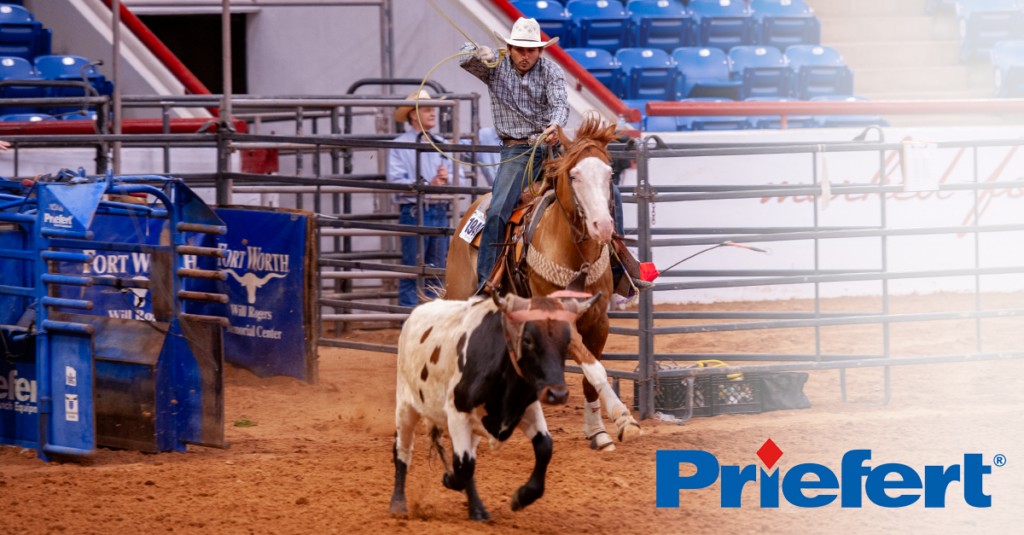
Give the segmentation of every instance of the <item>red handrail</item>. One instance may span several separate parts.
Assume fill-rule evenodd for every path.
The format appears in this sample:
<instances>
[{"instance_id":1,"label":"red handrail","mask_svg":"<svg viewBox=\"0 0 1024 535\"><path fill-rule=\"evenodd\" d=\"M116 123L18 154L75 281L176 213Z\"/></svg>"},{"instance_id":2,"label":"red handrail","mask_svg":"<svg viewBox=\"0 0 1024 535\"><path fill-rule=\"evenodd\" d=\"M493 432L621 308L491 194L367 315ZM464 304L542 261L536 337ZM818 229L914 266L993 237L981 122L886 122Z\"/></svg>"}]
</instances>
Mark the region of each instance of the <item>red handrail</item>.
<instances>
[{"instance_id":1,"label":"red handrail","mask_svg":"<svg viewBox=\"0 0 1024 535\"><path fill-rule=\"evenodd\" d=\"M1024 113L1024 99L980 99L974 100L881 101L802 101L780 102L687 102L653 101L646 103L647 116L725 116L760 115L783 116L813 115L925 115L972 114L997 114Z\"/></svg>"},{"instance_id":2,"label":"red handrail","mask_svg":"<svg viewBox=\"0 0 1024 535\"><path fill-rule=\"evenodd\" d=\"M86 120L58 120L56 121L19 122L0 122L0 135L95 135L95 122ZM193 134L206 123L211 122L207 129L203 133L211 133L216 131L218 123L210 119L198 118L171 118L170 123L170 134ZM122 123L122 134L158 134L163 133L163 124L161 119L124 119ZM247 133L247 122L235 118L233 122L238 133Z\"/></svg>"},{"instance_id":3,"label":"red handrail","mask_svg":"<svg viewBox=\"0 0 1024 535\"><path fill-rule=\"evenodd\" d=\"M546 48L555 59L565 67L569 74L577 78L584 87L596 96L617 115L621 115L629 122L641 122L641 114L639 110L629 108L613 93L597 80L585 69L581 66L557 44ZM507 0L491 0L510 20L515 21L525 16ZM545 40L550 38L546 33L542 35Z\"/></svg>"},{"instance_id":4,"label":"red handrail","mask_svg":"<svg viewBox=\"0 0 1024 535\"><path fill-rule=\"evenodd\" d=\"M120 3L120 10L121 21L168 69L179 81L185 88L187 94L212 94L204 85L159 39L156 35L151 32L146 25L126 7L124 3ZM112 4L111 0L103 0L107 7L111 8Z\"/></svg>"}]
</instances>

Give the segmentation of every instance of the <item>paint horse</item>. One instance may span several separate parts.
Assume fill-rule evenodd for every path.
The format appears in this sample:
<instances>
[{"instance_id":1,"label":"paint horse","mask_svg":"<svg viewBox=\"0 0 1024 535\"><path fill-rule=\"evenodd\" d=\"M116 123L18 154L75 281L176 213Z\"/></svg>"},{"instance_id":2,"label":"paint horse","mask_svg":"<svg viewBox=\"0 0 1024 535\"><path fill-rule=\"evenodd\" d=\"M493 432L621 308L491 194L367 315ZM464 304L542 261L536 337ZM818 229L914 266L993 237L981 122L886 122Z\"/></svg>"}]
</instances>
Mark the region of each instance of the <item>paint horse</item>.
<instances>
[{"instance_id":1,"label":"paint horse","mask_svg":"<svg viewBox=\"0 0 1024 535\"><path fill-rule=\"evenodd\" d=\"M618 438L625 443L643 435L639 425L609 385L606 371L599 361L609 333L608 304L614 288L610 264L614 220L610 209L612 198L610 157L605 146L615 138L614 125L602 127L598 116L589 113L571 143L560 127L558 133L566 148L566 155L545 163L545 174L552 183L555 199L544 209L533 214L535 230L528 246L524 278L528 283L530 294L542 296L565 289L587 266L584 293L601 296L587 313L578 317L569 354L584 371L583 391L586 399L583 430L593 449L611 451L616 447L605 430L600 413L601 401L605 404L609 417L615 424ZM452 240L447 260L446 299L467 299L476 292L478 285L476 270L477 247L459 238ZM489 201L491 195L485 195L472 204L454 232L457 237L481 204Z\"/></svg>"}]
</instances>

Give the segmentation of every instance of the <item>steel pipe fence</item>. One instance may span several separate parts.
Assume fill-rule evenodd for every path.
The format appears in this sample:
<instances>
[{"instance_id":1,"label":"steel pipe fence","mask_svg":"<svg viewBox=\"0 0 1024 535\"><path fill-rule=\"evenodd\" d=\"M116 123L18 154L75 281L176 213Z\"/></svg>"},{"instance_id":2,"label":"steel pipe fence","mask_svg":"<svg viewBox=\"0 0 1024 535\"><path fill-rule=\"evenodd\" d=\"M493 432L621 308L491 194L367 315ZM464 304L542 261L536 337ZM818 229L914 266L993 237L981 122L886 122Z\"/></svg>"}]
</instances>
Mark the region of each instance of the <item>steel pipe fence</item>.
<instances>
[{"instance_id":1,"label":"steel pipe fence","mask_svg":"<svg viewBox=\"0 0 1024 535\"><path fill-rule=\"evenodd\" d=\"M888 222L887 195L904 191L899 185L859 184L831 186L831 196L851 193L878 198L878 222L856 226L825 226L818 221L819 204L824 191L818 176L818 155L830 152L877 153L880 176L886 176L886 151L902 150L901 144L871 142L811 144L731 144L727 146L668 144L652 138L640 142L609 147L615 156L636 160L636 189L624 192L623 200L636 206L635 242L640 262L651 262L654 248L712 245L728 240L743 243L768 242L808 242L813 245L813 269L671 270L661 276L707 280L662 283L640 295L637 311L611 311L610 319L636 321L636 327L612 326L611 333L637 337L637 353L605 353L604 360L637 361L635 372L609 370L609 377L636 381L641 419L654 415L654 392L659 379L684 378L692 389L692 377L747 372L840 369L842 399L846 402L845 368L883 367L883 405L891 397L890 366L1022 358L1024 352L986 353L982 345L982 319L1021 317L1024 309L982 310L980 303L981 276L1024 273L1024 266L981 267L981 235L1024 231L1023 224L981 225L978 220L979 194L988 190L1021 188L1020 182L981 182L978 175L978 148L1021 145L1024 139L942 142L940 148L968 148L974 157L973 182L940 185L939 191L972 191L975 219L965 227L933 226L894 229ZM443 277L445 270L423 265L423 237L452 235L454 224L442 228L392 223L393 218L360 218L344 213L337 202L328 210L321 204L324 195L355 195L405 192L415 194L421 208L427 195L474 196L489 192L491 188L470 186L430 186L423 182L406 185L382 183L379 176L321 172L317 165L313 176L272 176L230 172L224 169L190 178L205 185L237 184L239 193L248 188L286 193L313 194L319 239L355 235L387 236L410 235L418 236L417 266L402 266L386 262L399 256L383 251L354 251L349 248L321 247L319 306L334 312L321 315L321 322L402 321L411 309L378 303L398 296L388 285L367 288L325 286L323 281L414 278L422 291L427 277ZM655 185L650 169L651 159L807 153L813 170L811 185L710 185ZM423 151L422 145L340 134L280 136L220 132L213 134L185 134L113 136L16 136L9 138L18 146L49 147L92 146L117 140L126 144L214 147L220 156L234 144L257 143L311 147L313 152L402 148ZM656 203L710 202L795 195L811 196L814 222L808 226L705 228L654 227L651 218ZM814 312L654 312L654 292L661 291L791 285L814 285ZM794 328L814 329L814 353L655 353L656 336ZM919 314L892 314L890 308L889 281L941 277L974 277L975 310ZM976 353L925 357L893 357L890 324L950 320L974 320L977 343ZM888 239L953 233L974 236L973 268L897 271L889 269ZM872 282L880 284L881 308L868 312L822 312L820 285L837 282ZM877 354L832 354L822 351L821 332L825 327L878 324L882 331L882 350ZM823 240L866 239L877 241L880 263L872 268L823 269L820 264ZM659 370L659 361L691 362L715 358L738 362L765 363L709 369ZM395 347L328 338L321 331L318 342L324 346L394 353ZM497 147L445 144L438 148L456 153L499 152ZM655 323L668 320L714 320L718 322L698 325L660 326ZM453 224L462 213L453 213Z\"/></svg>"}]
</instances>

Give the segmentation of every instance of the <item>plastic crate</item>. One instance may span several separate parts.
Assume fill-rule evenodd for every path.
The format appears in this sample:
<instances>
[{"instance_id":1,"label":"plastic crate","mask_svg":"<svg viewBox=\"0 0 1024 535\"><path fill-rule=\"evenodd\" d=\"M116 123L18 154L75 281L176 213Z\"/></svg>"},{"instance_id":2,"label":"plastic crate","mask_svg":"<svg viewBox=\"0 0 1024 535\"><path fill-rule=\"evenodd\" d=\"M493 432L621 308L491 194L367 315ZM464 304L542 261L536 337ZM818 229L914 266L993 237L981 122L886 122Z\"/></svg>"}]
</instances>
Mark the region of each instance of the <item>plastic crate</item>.
<instances>
[{"instance_id":1,"label":"plastic crate","mask_svg":"<svg viewBox=\"0 0 1024 535\"><path fill-rule=\"evenodd\" d=\"M698 376L694 382L693 409L692 417L704 417L722 414L756 414L762 412L762 401L760 375L746 372L741 378L731 380L725 376ZM659 379L655 391L655 411L680 417L685 417L687 411L686 400L687 391L685 378ZM634 382L634 410L638 409L638 384ZM674 368L662 365L662 370Z\"/></svg>"}]
</instances>

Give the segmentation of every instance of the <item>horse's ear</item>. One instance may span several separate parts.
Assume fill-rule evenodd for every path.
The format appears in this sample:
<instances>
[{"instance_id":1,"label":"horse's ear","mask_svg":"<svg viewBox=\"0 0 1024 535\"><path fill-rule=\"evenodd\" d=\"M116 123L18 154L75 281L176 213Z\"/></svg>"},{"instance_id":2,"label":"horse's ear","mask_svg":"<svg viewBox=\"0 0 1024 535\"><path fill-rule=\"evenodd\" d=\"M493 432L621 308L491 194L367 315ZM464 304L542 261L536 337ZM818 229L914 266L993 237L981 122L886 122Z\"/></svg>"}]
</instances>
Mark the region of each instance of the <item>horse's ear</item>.
<instances>
[{"instance_id":1,"label":"horse's ear","mask_svg":"<svg viewBox=\"0 0 1024 535\"><path fill-rule=\"evenodd\" d=\"M564 148L570 147L576 142L573 140L569 140L561 126L557 124L556 129L557 127L558 138Z\"/></svg>"},{"instance_id":2,"label":"horse's ear","mask_svg":"<svg viewBox=\"0 0 1024 535\"><path fill-rule=\"evenodd\" d=\"M614 140L617 138L616 129L617 125L613 123L606 127L602 133L601 138L604 139Z\"/></svg>"}]
</instances>

